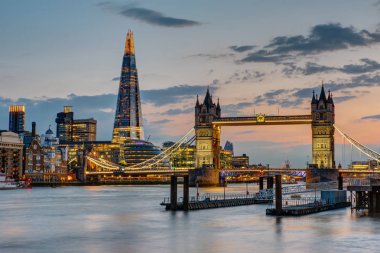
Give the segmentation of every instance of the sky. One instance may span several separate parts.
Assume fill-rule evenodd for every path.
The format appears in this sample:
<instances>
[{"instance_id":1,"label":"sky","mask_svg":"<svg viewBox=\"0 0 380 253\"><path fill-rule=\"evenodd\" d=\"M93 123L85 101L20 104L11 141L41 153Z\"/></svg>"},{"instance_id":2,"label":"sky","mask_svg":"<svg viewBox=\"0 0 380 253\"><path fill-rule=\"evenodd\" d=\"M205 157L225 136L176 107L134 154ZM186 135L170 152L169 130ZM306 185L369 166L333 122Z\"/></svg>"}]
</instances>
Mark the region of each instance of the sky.
<instances>
[{"instance_id":1,"label":"sky","mask_svg":"<svg viewBox=\"0 0 380 253\"><path fill-rule=\"evenodd\" d=\"M117 91L126 33L130 29L134 32L137 63L142 101L145 137L157 145L167 140L175 141L194 126L194 107L197 94L202 100L209 86L215 100L219 97L223 116L249 116L255 113L289 115L310 113L310 101L313 89L318 93L322 82L333 92L336 106L336 124L353 138L379 151L380 103L380 1L370 0L285 0L281 1L267 0L196 0L190 1L168 0L144 1L0 0L0 129L8 129L8 105L13 104L26 104L27 129L31 130L31 121L37 121L37 132L42 133L51 125L54 130L56 113L62 111L64 105L73 105L75 118L95 118L98 122L98 140L111 140ZM227 140L233 141L236 154L248 153L252 163L272 164L275 168L288 159L294 167L304 166L311 156L311 126L267 126L263 127L223 127L222 132L222 145ZM346 164L352 159L367 159L346 145L341 137L336 134L336 162Z\"/></svg>"}]
</instances>

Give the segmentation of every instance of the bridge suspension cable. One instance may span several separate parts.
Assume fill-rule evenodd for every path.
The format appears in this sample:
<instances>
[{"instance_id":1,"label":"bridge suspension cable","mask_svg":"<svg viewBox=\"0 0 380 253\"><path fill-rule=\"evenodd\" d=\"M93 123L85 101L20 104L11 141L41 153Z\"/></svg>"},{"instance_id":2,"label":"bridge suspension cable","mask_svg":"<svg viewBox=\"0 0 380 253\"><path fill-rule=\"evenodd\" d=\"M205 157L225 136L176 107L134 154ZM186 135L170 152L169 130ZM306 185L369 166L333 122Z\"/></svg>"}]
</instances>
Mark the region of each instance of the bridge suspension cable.
<instances>
[{"instance_id":1,"label":"bridge suspension cable","mask_svg":"<svg viewBox=\"0 0 380 253\"><path fill-rule=\"evenodd\" d=\"M334 124L334 127L344 138L346 140L354 147L367 156L377 161L378 162L380 162L380 153L379 153L368 147L360 143L352 138L347 134L345 133Z\"/></svg>"},{"instance_id":2,"label":"bridge suspension cable","mask_svg":"<svg viewBox=\"0 0 380 253\"><path fill-rule=\"evenodd\" d=\"M193 127L190 131L189 131L170 147L159 154L146 160L145 161L134 165L128 166L121 166L101 158L97 158L86 156L88 160L96 165L105 169L116 171L116 170L121 171L136 171L150 169L155 168L155 166L169 157L175 152L183 145L189 145L193 143L195 139L195 131Z\"/></svg>"},{"instance_id":3,"label":"bridge suspension cable","mask_svg":"<svg viewBox=\"0 0 380 253\"><path fill-rule=\"evenodd\" d=\"M168 152L169 153L171 154L175 151L178 150L179 147L187 142L188 142L189 138L191 139L194 135L194 128L193 128L190 130L183 136L174 144L163 152L149 159L145 160L146 161L130 166L121 168L124 169L129 169L145 167L145 165L149 164L157 160L158 159L164 159L161 157L167 157Z\"/></svg>"}]
</instances>

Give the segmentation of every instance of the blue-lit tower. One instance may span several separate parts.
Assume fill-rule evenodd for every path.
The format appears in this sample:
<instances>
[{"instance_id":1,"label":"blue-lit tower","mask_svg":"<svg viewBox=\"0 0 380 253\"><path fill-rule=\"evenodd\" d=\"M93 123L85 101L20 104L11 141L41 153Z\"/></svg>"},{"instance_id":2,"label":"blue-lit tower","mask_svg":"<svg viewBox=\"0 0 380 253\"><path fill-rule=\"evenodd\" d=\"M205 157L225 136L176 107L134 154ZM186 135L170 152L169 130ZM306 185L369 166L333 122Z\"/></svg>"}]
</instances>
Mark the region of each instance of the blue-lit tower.
<instances>
[{"instance_id":1,"label":"blue-lit tower","mask_svg":"<svg viewBox=\"0 0 380 253\"><path fill-rule=\"evenodd\" d=\"M113 132L113 137L112 141L115 143L124 144L125 140L136 139L143 139L143 133L142 116L138 77L135 58L134 38L132 31L128 31L126 40L119 87Z\"/></svg>"}]
</instances>

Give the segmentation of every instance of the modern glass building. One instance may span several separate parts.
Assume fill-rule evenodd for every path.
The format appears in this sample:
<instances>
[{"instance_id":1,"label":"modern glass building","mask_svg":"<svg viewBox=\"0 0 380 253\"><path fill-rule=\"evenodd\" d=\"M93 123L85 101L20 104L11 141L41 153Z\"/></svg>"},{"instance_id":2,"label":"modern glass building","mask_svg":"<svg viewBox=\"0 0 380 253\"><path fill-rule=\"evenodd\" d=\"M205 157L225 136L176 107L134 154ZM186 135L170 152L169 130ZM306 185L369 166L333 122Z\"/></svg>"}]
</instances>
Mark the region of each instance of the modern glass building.
<instances>
[{"instance_id":1,"label":"modern glass building","mask_svg":"<svg viewBox=\"0 0 380 253\"><path fill-rule=\"evenodd\" d=\"M9 131L16 133L20 133L24 132L25 122L25 106L23 105L10 105L9 108Z\"/></svg>"},{"instance_id":2,"label":"modern glass building","mask_svg":"<svg viewBox=\"0 0 380 253\"><path fill-rule=\"evenodd\" d=\"M97 122L94 118L86 119L74 119L74 113L71 106L64 106L64 111L57 114L56 122L57 124L57 136L61 142L79 142L96 141L96 132Z\"/></svg>"},{"instance_id":3,"label":"modern glass building","mask_svg":"<svg viewBox=\"0 0 380 253\"><path fill-rule=\"evenodd\" d=\"M113 137L112 142L122 144L127 140L132 139L142 140L143 138L142 115L139 86L135 57L134 39L132 31L128 31L126 41L122 66L119 87L113 132Z\"/></svg>"},{"instance_id":4,"label":"modern glass building","mask_svg":"<svg viewBox=\"0 0 380 253\"><path fill-rule=\"evenodd\" d=\"M158 155L162 152L160 148L154 145L150 142L135 139L133 140L132 139L125 141L125 142L123 146L125 159L125 164L126 166L130 166L141 163L157 155ZM169 167L168 160L165 164L165 162L161 163L161 162L157 164L157 168L158 167L166 166Z\"/></svg>"}]
</instances>

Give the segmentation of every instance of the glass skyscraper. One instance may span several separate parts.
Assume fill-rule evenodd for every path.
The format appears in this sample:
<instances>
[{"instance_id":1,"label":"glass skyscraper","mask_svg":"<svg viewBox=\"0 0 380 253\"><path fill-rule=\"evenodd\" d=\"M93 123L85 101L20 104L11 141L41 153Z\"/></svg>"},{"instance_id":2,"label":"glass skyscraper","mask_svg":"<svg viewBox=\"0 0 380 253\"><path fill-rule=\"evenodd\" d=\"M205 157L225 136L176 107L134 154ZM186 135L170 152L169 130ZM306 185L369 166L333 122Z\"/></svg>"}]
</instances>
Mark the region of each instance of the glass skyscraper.
<instances>
[{"instance_id":1,"label":"glass skyscraper","mask_svg":"<svg viewBox=\"0 0 380 253\"><path fill-rule=\"evenodd\" d=\"M25 106L23 105L10 105L9 108L9 131L16 133L20 133L24 132L25 120Z\"/></svg>"},{"instance_id":2,"label":"glass skyscraper","mask_svg":"<svg viewBox=\"0 0 380 253\"><path fill-rule=\"evenodd\" d=\"M126 41L122 66L119 87L113 132L113 137L112 142L122 144L127 140L134 139L140 140L143 139L143 134L142 117L140 96L138 78L135 57L134 40L132 31L128 31Z\"/></svg>"}]
</instances>

